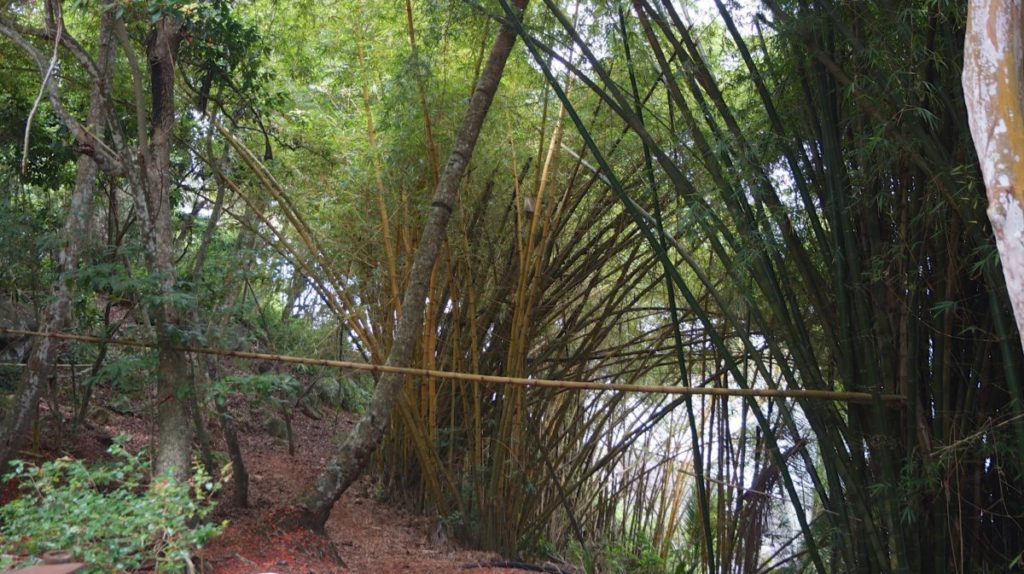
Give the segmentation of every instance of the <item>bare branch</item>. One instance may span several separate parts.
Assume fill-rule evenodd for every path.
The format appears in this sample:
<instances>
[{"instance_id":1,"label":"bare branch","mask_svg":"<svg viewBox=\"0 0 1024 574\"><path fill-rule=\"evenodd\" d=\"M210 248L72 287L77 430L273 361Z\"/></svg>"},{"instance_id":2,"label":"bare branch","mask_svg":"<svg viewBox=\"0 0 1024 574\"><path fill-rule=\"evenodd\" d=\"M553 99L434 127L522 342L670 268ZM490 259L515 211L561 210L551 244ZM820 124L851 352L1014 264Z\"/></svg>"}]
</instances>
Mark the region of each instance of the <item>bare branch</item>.
<instances>
[{"instance_id":1,"label":"bare branch","mask_svg":"<svg viewBox=\"0 0 1024 574\"><path fill-rule=\"evenodd\" d=\"M94 80L100 76L96 62L88 52L77 40L74 36L67 32L62 13L60 18L55 22L61 31L60 42L90 77ZM57 27L53 30L30 27L0 16L0 21L18 32L24 36L28 36L48 41L55 41Z\"/></svg>"},{"instance_id":2,"label":"bare branch","mask_svg":"<svg viewBox=\"0 0 1024 574\"><path fill-rule=\"evenodd\" d=\"M58 16L56 19L57 24L55 34L53 50L49 64L44 75L37 95L28 115L25 126L21 167L22 176L26 173L27 169L31 127L34 116L43 97L46 86L52 76L58 61L58 53L62 35L64 29L63 24L63 20L60 16L60 8L57 3L56 10Z\"/></svg>"},{"instance_id":3,"label":"bare branch","mask_svg":"<svg viewBox=\"0 0 1024 574\"><path fill-rule=\"evenodd\" d=\"M71 132L82 152L92 157L104 172L116 175L123 173L124 168L119 156L104 143L101 139L91 132L68 112L63 103L58 85L52 77L46 77L50 62L35 45L27 39L11 21L0 17L0 34L8 38L34 61L41 75L45 78L44 85L53 111L64 126Z\"/></svg>"}]
</instances>

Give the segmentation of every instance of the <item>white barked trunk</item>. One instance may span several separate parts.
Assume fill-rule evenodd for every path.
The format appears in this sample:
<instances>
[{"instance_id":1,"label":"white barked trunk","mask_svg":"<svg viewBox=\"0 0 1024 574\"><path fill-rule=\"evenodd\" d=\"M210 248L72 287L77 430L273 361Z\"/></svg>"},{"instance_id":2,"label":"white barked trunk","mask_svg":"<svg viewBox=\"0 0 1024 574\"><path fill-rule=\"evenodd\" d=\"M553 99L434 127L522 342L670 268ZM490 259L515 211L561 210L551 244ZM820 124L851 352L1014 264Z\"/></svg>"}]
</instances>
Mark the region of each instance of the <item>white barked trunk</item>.
<instances>
[{"instance_id":1,"label":"white barked trunk","mask_svg":"<svg viewBox=\"0 0 1024 574\"><path fill-rule=\"evenodd\" d=\"M1021 65L1024 61L1023 16L1021 0L970 0L962 80L971 131L987 191L988 206L987 213L992 226L1007 288L1019 333L1024 333L1024 207L1024 164L1021 160L1024 153L1024 72Z\"/></svg>"}]
</instances>

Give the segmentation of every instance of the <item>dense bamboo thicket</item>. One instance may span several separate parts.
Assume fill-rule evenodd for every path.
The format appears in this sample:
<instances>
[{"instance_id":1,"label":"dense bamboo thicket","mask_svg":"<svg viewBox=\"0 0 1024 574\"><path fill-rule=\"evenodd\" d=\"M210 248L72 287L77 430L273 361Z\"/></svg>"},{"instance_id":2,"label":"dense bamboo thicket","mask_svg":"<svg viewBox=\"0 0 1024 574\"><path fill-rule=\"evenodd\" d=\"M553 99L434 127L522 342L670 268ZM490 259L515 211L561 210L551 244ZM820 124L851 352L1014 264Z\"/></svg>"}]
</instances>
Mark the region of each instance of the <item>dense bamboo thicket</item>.
<instances>
[{"instance_id":1,"label":"dense bamboo thicket","mask_svg":"<svg viewBox=\"0 0 1024 574\"><path fill-rule=\"evenodd\" d=\"M985 211L984 190L967 122L961 79L966 7L952 2L762 0L758 2L587 1L479 2L102 2L103 7L49 0L0 8L0 152L0 327L73 325L82 334L159 339L163 359L108 346L38 344L25 376L2 373L4 459L24 438L54 361L89 363L89 379L47 392L58 434L72 438L110 389L146 402L149 421L170 395L177 410L154 427L181 460L191 433L203 464L213 470L221 447L232 462L234 505L248 503L246 462L237 437L240 403L280 422L292 450L291 420L329 407L366 408L376 381L348 373L180 355L179 345L200 345L385 364L410 309L425 308L409 366L477 374L645 385L859 391L877 397L871 404L803 398L707 397L533 388L407 376L391 412L383 439L360 450L380 495L434 516L448 536L507 556L572 561L593 572L1000 572L1019 565L1023 544L1021 347ZM451 217L421 301L403 301L431 212ZM463 115L497 84L476 148L465 149ZM467 164L451 203L435 199L451 172L449 159ZM29 122L56 41L57 77ZM159 33L176 42L171 71L157 66ZM515 42L496 84L493 45L506 46ZM0 344L13 362L26 357L24 340ZM147 383L162 372L159 393Z\"/></svg>"},{"instance_id":2,"label":"dense bamboo thicket","mask_svg":"<svg viewBox=\"0 0 1024 574\"><path fill-rule=\"evenodd\" d=\"M1013 476L1018 474L1020 356L991 239L982 225L984 204L959 87L964 15L961 6L935 6L889 11L863 4L814 6L766 3L766 12L753 22L760 34L745 37L721 2L718 10L729 36L710 48L671 4L638 1L627 11L593 12L608 30L620 22L616 39L624 60L618 67L592 53L593 32L577 25L552 2L545 3L562 28L563 44L536 36L529 47L551 82L560 82L546 62L578 49L586 59L572 72L628 126L646 158L651 189L646 195L628 189L629 169L596 138L588 143L621 200L631 208L636 226L648 229L649 250L660 253L679 307L695 314L726 368L723 378L738 386L758 384L905 393L908 403L898 411L805 401L779 406L778 420L753 400L748 404L771 462L753 478L778 481L800 530L802 557L819 572L836 568L859 571L995 569L1015 559L1021 536ZM716 470L703 477L708 486L696 495L708 551L702 558L708 570L729 570L735 544L710 517L722 520L722 491L708 492L725 476ZM737 508L733 520L761 512L748 492L725 494L725 506ZM708 451L723 449L691 418L693 433ZM658 193L674 197L672 211L649 202ZM738 56L730 60L709 59L716 48ZM645 104L643 87L653 83L656 96ZM691 233L676 232L679 220L691 222ZM711 302L700 300L698 286L711 292ZM709 455L705 473L723 461ZM580 117L578 129L594 134Z\"/></svg>"}]
</instances>

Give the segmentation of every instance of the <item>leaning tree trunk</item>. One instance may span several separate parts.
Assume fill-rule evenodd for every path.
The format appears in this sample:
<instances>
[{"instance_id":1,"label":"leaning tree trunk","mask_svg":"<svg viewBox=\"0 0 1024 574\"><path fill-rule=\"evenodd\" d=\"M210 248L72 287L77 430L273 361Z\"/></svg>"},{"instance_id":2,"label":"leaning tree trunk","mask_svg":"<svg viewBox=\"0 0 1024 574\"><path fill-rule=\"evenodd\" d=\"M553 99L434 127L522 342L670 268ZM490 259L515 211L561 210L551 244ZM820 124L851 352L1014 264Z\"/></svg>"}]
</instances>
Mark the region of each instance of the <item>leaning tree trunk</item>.
<instances>
[{"instance_id":1,"label":"leaning tree trunk","mask_svg":"<svg viewBox=\"0 0 1024 574\"><path fill-rule=\"evenodd\" d=\"M964 67L962 79L971 130L986 186L989 206L987 211L994 233L1008 292L1019 332L1024 334L1024 208L1024 111L1024 75L1021 67L1024 62L1024 42L1022 38L1022 4L1020 0L972 0L969 6L967 31L964 50Z\"/></svg>"},{"instance_id":2,"label":"leaning tree trunk","mask_svg":"<svg viewBox=\"0 0 1024 574\"><path fill-rule=\"evenodd\" d=\"M70 207L64 226L65 242L58 255L58 266L62 274L54 287L53 298L47 306L42 324L42 332L54 332L63 330L69 322L71 300L73 296L73 282L69 279L76 272L84 238L88 236L94 197L97 185L98 165L92 157L83 153L78 156L75 182L70 201ZM25 373L19 384L14 403L4 422L2 439L0 437L0 472L4 468L17 451L30 424L35 408L52 373L57 351L57 340L47 337L35 339ZM102 134L105 123L105 103L111 83L114 51L113 34L114 10L105 10L101 19L96 66L99 76L93 79L87 122L87 130L94 134Z\"/></svg>"},{"instance_id":3,"label":"leaning tree trunk","mask_svg":"<svg viewBox=\"0 0 1024 574\"><path fill-rule=\"evenodd\" d=\"M161 294L167 296L174 292L176 277L170 211L170 154L175 123L174 85L176 60L182 29L181 22L172 15L164 15L154 26L150 34L147 51L151 84L152 132L149 152L143 175L146 185L145 196L149 218L149 272L158 279ZM189 417L185 406L190 385L187 356L177 348L180 342L174 337L182 318L180 310L165 297L155 312L158 349L157 406L158 445L155 464L156 473L172 472L179 479L188 476L192 435Z\"/></svg>"},{"instance_id":4,"label":"leaning tree trunk","mask_svg":"<svg viewBox=\"0 0 1024 574\"><path fill-rule=\"evenodd\" d=\"M402 304L403 312L399 320L396 337L386 362L390 366L409 366L412 362L416 341L421 331L430 276L446 233L446 229L455 204L460 183L473 151L487 113L497 89L516 37L514 29L508 25L502 25L486 64L478 80L448 161L437 185L428 217L412 265ZM322 531L333 506L347 488L360 476L374 451L378 448L404 382L404 375L388 373L381 377L367 411L312 486L302 496L299 503L299 524L314 530ZM514 0L513 4L520 11L525 7L527 0Z\"/></svg>"}]
</instances>

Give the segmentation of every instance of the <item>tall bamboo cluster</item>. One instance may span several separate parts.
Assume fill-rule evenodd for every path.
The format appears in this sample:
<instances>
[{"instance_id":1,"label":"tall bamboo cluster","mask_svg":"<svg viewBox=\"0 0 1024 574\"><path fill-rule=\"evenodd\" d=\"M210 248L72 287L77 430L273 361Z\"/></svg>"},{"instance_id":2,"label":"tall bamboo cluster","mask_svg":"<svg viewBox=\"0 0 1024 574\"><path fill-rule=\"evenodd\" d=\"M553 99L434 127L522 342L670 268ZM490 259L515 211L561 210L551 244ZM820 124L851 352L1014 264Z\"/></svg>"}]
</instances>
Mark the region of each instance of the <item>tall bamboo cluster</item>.
<instances>
[{"instance_id":1,"label":"tall bamboo cluster","mask_svg":"<svg viewBox=\"0 0 1024 574\"><path fill-rule=\"evenodd\" d=\"M731 68L713 64L695 30L673 2L646 0L600 6L593 14L610 28L618 22L616 66L593 52L594 41L550 0L543 3L568 42L552 42L550 31L525 30L527 48L554 88L559 81L549 62L557 60L622 120L649 172L647 193L629 185L635 164L623 164L580 115L594 103L578 94L559 94L598 165L664 268L672 312L694 315L724 365L729 386L771 384L792 388L837 389L906 394L908 401L901 410L804 401L773 406L749 400L744 407L769 459L735 476L747 484L742 497L717 487L730 483L728 441L709 442L710 412L727 421L726 411L689 409L687 425L695 446L696 519L705 571L742 570L729 544L760 539L754 514L767 512L793 521L800 535L779 556L819 571L920 571L1006 568L1017 557L1021 542L1021 497L1011 478L1020 472L1020 354L992 242L984 226L984 204L959 87L964 16L962 6L924 4L892 13L882 3L768 2L753 31L741 31L722 2L716 2L723 26L715 39L737 56ZM747 517L748 536L722 536L724 510L732 506L732 519ZM784 509L763 506L775 483L787 501ZM693 361L686 347L677 344L682 381ZM578 50L585 60L574 68L568 54ZM668 209L651 199L668 195L674 201Z\"/></svg>"},{"instance_id":2,"label":"tall bamboo cluster","mask_svg":"<svg viewBox=\"0 0 1024 574\"><path fill-rule=\"evenodd\" d=\"M507 129L507 146L492 165L477 159L463 190L449 236L430 281L428 306L419 350L423 367L490 374L630 382L657 380L674 382L668 329L659 317L667 313L654 255L643 251L641 237L587 159L578 138L565 138L565 115L546 91L535 110L497 118L494 134ZM511 553L552 540L588 547L601 524L612 525L623 494L603 485L653 422L644 416L628 417L638 409L654 416L665 400L629 402L626 397L508 389L426 378L409 380L377 461L387 482L418 506L436 511L453 530L487 547ZM383 240L359 245L346 257L330 260L325 254L342 252L316 237L297 212L287 220L295 227L300 245L281 235L317 289L342 321L342 329L368 359L379 361L386 354L395 320L402 311L396 298L407 282L408 263L417 243L418 199L434 182L436 149L445 145L435 139L425 76L412 76L419 102L415 124L427 169L412 180L393 180L380 157L390 152L375 123L374 75L365 51L365 31L355 30L359 88L355 104L364 114L372 177L366 204L379 217L361 222L364 232ZM405 4L410 51L417 59L415 6ZM536 139L522 138L511 124L524 121L539 127ZM278 206L290 205L278 183Z\"/></svg>"},{"instance_id":3,"label":"tall bamboo cluster","mask_svg":"<svg viewBox=\"0 0 1024 574\"><path fill-rule=\"evenodd\" d=\"M1024 438L1018 381L1021 357L992 241L984 225L984 200L963 109L959 70L964 8L936 2L901 8L880 2L766 2L759 18L739 23L719 0L716 24L694 27L670 0L561 4L536 1L525 28L501 0L506 17L517 23L533 68L511 80L530 105L504 107L488 121L486 149L474 158L432 279L419 354L423 367L488 374L639 383L857 391L907 396L903 406L852 405L806 400L643 398L611 393L571 393L410 378L376 463L381 476L414 504L437 512L452 530L499 551L576 551L589 563L627 560L636 572L649 557L711 572L746 572L786 567L818 571L1005 570L1022 547L1021 496L1016 487ZM410 135L424 170L396 175L385 159L396 151L377 130L374 70L362 68L351 108L362 110L372 176L362 202L373 209L355 228L378 241L345 242L304 219L280 184L248 159L286 218L287 231L269 238L296 264L337 317L344 339L371 361L386 356L415 245L423 193L435 180L446 127L427 73L417 63L410 77L418 103ZM413 59L423 58L417 26L418 5L405 2L406 32ZM537 70L545 76L545 91L516 84Z\"/></svg>"},{"instance_id":4,"label":"tall bamboo cluster","mask_svg":"<svg viewBox=\"0 0 1024 574\"><path fill-rule=\"evenodd\" d=\"M581 160L571 158L561 173L555 167L560 150L560 129L555 126L541 165L549 173L536 178L514 160L506 174L493 173L466 197L444 259L437 268L423 343L426 363L445 369L493 374L595 380L638 381L662 365L666 356L648 352L665 345L666 332L663 327L642 328L643 319L663 312L663 303L650 293L658 285L652 256L639 253L638 233L628 230L628 219L606 195L594 190L598 179ZM456 522L486 546L514 552L530 535L539 540L548 516L577 509L567 493L577 496L583 479L599 456L601 438L622 415L623 397L584 396L568 393L468 385L440 380L411 381L407 396L416 409L415 426L400 423L382 452L381 463L387 474L407 487L422 482L427 490L428 506L460 513ZM436 467L409 465L422 444L437 454ZM431 498L430 476L445 477L444 502Z\"/></svg>"}]
</instances>

